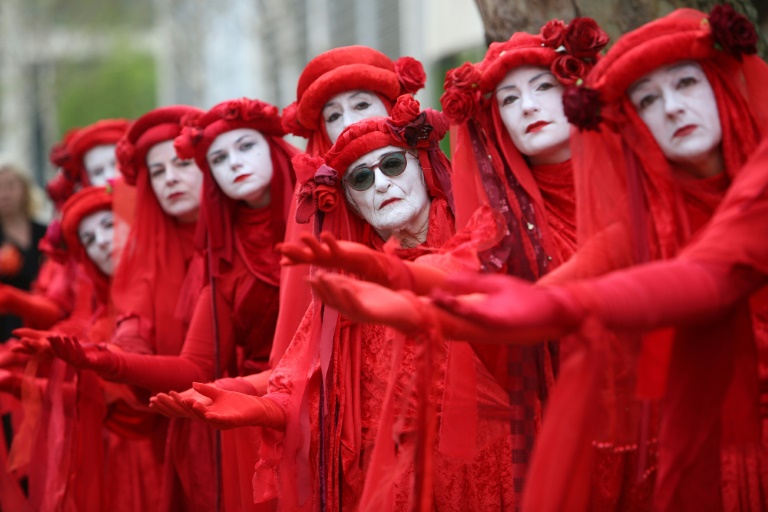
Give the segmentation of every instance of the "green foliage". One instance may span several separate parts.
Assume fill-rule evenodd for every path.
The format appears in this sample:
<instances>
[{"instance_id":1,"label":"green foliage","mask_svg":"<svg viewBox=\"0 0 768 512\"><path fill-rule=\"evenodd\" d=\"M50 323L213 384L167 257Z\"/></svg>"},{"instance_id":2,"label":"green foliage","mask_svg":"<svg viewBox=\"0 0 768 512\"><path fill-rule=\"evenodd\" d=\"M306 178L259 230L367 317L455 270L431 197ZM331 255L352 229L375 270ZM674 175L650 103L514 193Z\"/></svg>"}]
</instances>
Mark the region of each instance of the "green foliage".
<instances>
[{"instance_id":1,"label":"green foliage","mask_svg":"<svg viewBox=\"0 0 768 512\"><path fill-rule=\"evenodd\" d=\"M136 118L156 106L156 81L154 60L150 55L138 53L120 47L103 59L64 63L57 66L56 81L58 122L59 134L70 128L90 124L100 119L121 117Z\"/></svg>"}]
</instances>

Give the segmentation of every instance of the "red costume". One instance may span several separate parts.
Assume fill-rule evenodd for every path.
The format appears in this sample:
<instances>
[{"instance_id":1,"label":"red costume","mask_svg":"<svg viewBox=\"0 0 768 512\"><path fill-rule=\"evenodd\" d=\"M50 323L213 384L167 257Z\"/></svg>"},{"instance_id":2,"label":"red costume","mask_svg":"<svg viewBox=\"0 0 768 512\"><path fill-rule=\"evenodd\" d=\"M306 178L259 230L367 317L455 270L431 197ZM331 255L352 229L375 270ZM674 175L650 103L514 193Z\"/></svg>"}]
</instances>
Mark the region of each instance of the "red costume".
<instances>
[{"instance_id":1,"label":"red costume","mask_svg":"<svg viewBox=\"0 0 768 512\"><path fill-rule=\"evenodd\" d=\"M458 226L464 226L480 205L487 204L503 215L509 230L500 243L482 254L483 270L487 272L501 272L531 280L536 280L568 260L576 249L576 203L571 160L545 165L531 165L528 158L514 144L502 120L495 92L509 72L521 66L538 66L550 71L561 84L568 85L584 77L599 58L598 52L608 43L608 36L589 18L579 18L567 25L559 21L551 21L543 27L539 35L517 32L505 43L492 43L482 62L475 65L467 63L447 73L442 103L445 112L456 125L452 139L454 172L452 179ZM513 421L525 426L515 430L515 475L518 491L522 491L532 446L541 424L543 406L553 382L559 360L559 344L550 342L537 347L481 348L486 354L485 360L496 362L495 375L513 397L522 395L522 400L513 400ZM576 36L585 26L595 31L596 37L588 47Z\"/></svg>"}]
</instances>

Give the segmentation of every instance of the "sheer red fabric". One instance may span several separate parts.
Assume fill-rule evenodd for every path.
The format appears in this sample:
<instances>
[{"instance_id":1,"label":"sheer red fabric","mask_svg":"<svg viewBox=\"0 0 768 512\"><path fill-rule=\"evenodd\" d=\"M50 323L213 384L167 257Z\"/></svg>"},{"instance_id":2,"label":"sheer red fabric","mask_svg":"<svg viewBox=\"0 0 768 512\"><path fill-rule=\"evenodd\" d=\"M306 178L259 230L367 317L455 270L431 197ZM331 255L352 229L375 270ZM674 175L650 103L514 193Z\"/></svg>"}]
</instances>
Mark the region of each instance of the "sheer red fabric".
<instances>
[{"instance_id":1,"label":"sheer red fabric","mask_svg":"<svg viewBox=\"0 0 768 512\"><path fill-rule=\"evenodd\" d=\"M708 219L764 133L765 97L753 96L754 85L768 78L768 67L752 55L738 60L716 48L711 21L701 12L683 9L623 36L588 76L584 87L599 94L600 132L573 133L572 144L576 183L580 249L574 275L589 276L638 263L675 256ZM746 483L724 481L721 494L719 479L720 448L730 442L751 442L748 427L753 414L733 393L750 389L756 368L745 363L753 334L748 311L742 308L703 327L683 327L643 336L635 331L608 332L595 323L581 338L587 348L565 368L557 392L562 398L578 387L594 400L577 402L554 397L549 411L551 424L538 444L525 506L529 510L559 510L576 495L583 497L570 509L583 510L600 505L611 507L648 507L653 481L655 510L721 510L723 494ZM709 180L693 180L669 163L626 96L627 87L650 71L681 60L698 60L714 90L723 131L722 151L725 164L723 175ZM597 467L601 487L574 489L566 474L550 468L595 464L612 459L615 465ZM555 427L572 419L584 419L582 434L573 438ZM587 369L598 363L610 368L601 382L587 377ZM617 488L629 504L604 501ZM590 416L613 418L605 425L588 424ZM563 451L552 448L568 443L572 458L563 461ZM588 106L573 110L587 115Z\"/></svg>"}]
</instances>

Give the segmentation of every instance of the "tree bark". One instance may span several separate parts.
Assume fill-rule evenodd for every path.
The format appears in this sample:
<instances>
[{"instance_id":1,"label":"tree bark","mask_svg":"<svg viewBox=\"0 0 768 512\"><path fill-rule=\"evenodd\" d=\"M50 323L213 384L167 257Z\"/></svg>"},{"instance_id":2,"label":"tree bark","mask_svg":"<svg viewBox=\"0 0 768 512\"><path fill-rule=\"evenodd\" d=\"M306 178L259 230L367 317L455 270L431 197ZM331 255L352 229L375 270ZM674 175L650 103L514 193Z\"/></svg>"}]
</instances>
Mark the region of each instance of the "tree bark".
<instances>
[{"instance_id":1,"label":"tree bark","mask_svg":"<svg viewBox=\"0 0 768 512\"><path fill-rule=\"evenodd\" d=\"M506 41L514 33L519 31L538 33L543 24L552 19L569 20L579 16L588 16L594 18L614 40L624 33L666 14L677 8L688 7L707 12L721 0L540 0L536 1L524 0L475 0L484 23L487 42ZM759 49L762 56L766 59L766 42L765 31L768 15L768 11L762 7L762 0L729 0L735 9L743 13L754 22L761 40Z\"/></svg>"}]
</instances>

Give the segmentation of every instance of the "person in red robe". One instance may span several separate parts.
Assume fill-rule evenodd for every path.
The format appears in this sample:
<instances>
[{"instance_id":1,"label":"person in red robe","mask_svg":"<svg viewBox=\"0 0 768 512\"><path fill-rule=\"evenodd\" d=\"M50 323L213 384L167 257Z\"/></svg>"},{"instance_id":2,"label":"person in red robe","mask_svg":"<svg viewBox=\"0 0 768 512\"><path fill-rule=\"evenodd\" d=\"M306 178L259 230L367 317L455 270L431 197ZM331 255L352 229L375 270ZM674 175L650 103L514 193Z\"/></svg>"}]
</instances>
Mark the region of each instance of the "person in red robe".
<instances>
[{"instance_id":1,"label":"person in red robe","mask_svg":"<svg viewBox=\"0 0 768 512\"><path fill-rule=\"evenodd\" d=\"M567 361L535 454L525 506L529 510L586 510L590 501L588 478L573 478L574 471L594 462L591 441L606 437L637 445L639 455L633 466L639 479L657 475L653 506L659 510L762 510L765 449L756 445L756 358L749 355L754 332L751 315L760 323L760 309L749 311L745 302L699 324L688 324L683 313L676 328L643 337L638 333L666 316L667 301L648 309L638 308L629 287L623 299L588 282L561 287L533 287L494 275L484 280L466 277L453 291L490 293L496 300L442 298L441 304L463 318L442 314L440 327L468 339L503 342L526 341L566 333L580 326L585 347ZM754 55L756 35L748 21L729 7L719 6L710 15L683 9L623 36L594 69L583 85L565 93L566 112L576 125L601 131L580 133L574 157L584 245L571 261L574 275L591 276L627 265L674 257L709 218L765 132L766 103L758 88L766 79L767 65ZM357 316L391 323L399 315L391 309L389 321L371 307L359 283L325 283L324 297L334 305L333 295L349 304L347 309L365 311ZM593 323L591 307L595 297L616 316ZM654 423L658 432L658 470L655 465L656 440L647 437ZM659 397L659 420L655 420L647 403ZM576 316L564 304L588 304ZM735 273L733 279L755 282L754 276ZM644 284L665 287L663 279ZM399 323L403 324L406 310L401 307ZM517 327L499 332L500 325ZM630 498L628 507L642 502ZM721 485L721 447L724 471Z\"/></svg>"}]
</instances>

